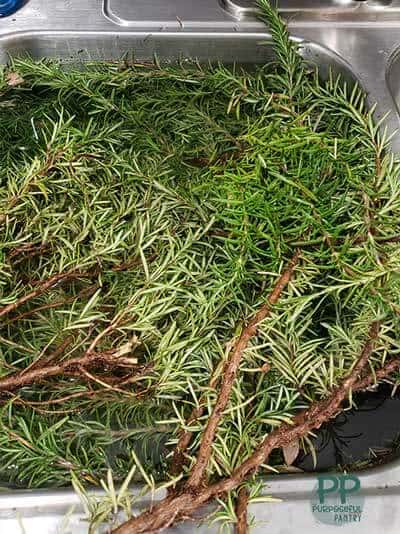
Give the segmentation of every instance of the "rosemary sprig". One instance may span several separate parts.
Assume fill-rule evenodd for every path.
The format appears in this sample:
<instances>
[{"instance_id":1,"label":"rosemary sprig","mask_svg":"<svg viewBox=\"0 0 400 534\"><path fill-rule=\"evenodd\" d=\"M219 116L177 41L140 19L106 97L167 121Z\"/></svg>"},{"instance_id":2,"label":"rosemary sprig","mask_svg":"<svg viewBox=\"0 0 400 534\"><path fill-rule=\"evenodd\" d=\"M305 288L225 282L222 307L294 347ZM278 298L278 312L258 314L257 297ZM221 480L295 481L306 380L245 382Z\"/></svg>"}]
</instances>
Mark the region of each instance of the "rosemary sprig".
<instances>
[{"instance_id":1,"label":"rosemary sprig","mask_svg":"<svg viewBox=\"0 0 400 534\"><path fill-rule=\"evenodd\" d=\"M234 500L240 495L242 484L267 459L272 467L284 462L280 449L291 439L302 437L336 412L352 392L384 379L396 381L399 364L400 259L397 240L400 211L399 168L361 90L332 77L324 81L306 68L282 21L266 0L259 0L262 17L269 26L277 60L250 73L237 66L185 64L97 63L67 69L55 62L17 59L3 73L0 83L0 436L0 473L5 483L31 487L68 485L75 476L97 485L111 470L116 481L131 477L133 456L140 464L141 479L165 480L171 475L180 479L170 486L169 500L133 523L146 531L152 525L165 526L226 491L232 522L236 522ZM252 480L246 483L250 501L258 487ZM295 284L287 268L295 253ZM127 343L134 341L133 353L125 354ZM242 508L238 506L242 524L247 521ZM264 303L270 288L275 288L268 303ZM379 323L379 336L369 329Z\"/></svg>"}]
</instances>

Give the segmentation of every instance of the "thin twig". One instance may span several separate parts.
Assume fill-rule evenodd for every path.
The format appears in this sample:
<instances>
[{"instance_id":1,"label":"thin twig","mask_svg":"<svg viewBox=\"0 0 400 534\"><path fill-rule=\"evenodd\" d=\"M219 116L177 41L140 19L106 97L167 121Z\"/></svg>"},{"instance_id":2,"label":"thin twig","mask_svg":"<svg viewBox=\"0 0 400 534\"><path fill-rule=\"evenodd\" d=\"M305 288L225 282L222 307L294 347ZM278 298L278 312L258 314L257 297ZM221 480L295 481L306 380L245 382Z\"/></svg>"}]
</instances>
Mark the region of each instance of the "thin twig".
<instances>
[{"instance_id":1,"label":"thin twig","mask_svg":"<svg viewBox=\"0 0 400 534\"><path fill-rule=\"evenodd\" d=\"M48 406L60 404L63 404L68 401L83 398L83 400L92 399L90 400L97 399L103 401L105 400L105 394L111 391L107 388L102 389L91 390L79 392L74 393L66 396L53 399L37 401L29 401L16 397L12 397L13 403L25 405L29 407L36 408L39 406ZM68 411L75 411L76 409L75 407ZM130 392L124 392L124 394L128 394Z\"/></svg>"},{"instance_id":2,"label":"thin twig","mask_svg":"<svg viewBox=\"0 0 400 534\"><path fill-rule=\"evenodd\" d=\"M90 345L87 351L87 353L92 353L100 341L108 334L115 330L117 323L116 321L113 321L110 325L100 332L94 339Z\"/></svg>"},{"instance_id":3,"label":"thin twig","mask_svg":"<svg viewBox=\"0 0 400 534\"><path fill-rule=\"evenodd\" d=\"M51 245L49 243L39 244L39 245L31 243L26 243L22 245L11 250L8 255L9 259L12 260L12 265L14 267L22 262L39 255L41 255L51 249Z\"/></svg>"},{"instance_id":4,"label":"thin twig","mask_svg":"<svg viewBox=\"0 0 400 534\"><path fill-rule=\"evenodd\" d=\"M355 245L365 243L371 235L357 237L353 241L349 241L348 238L335 238L325 235L322 237L310 240L299 241L289 242L288 244L292 246L297 246L302 248L307 247L311 247L319 245L329 241L329 245L338 245L345 244L347 241L349 245ZM373 238L376 243L383 244L400 243L400 233L395 235L385 237L373 236Z\"/></svg>"},{"instance_id":5,"label":"thin twig","mask_svg":"<svg viewBox=\"0 0 400 534\"><path fill-rule=\"evenodd\" d=\"M83 278L95 278L100 274L100 270L97 266L92 272L81 272L77 270L73 270L63 273L59 273L44 280L30 281L30 285L36 287L31 292L21 297L14 302L0 309L0 318L15 310L27 302L43 294L49 289L53 287L57 284L69 280ZM137 257L134 258L113 266L111 269L112 272L119 272L131 270L129 269L140 264ZM31 311L26 312L26 314L22 314L11 320L8 322L14 322L15 320L23 318L32 313L57 306L69 302L67 301L57 303L49 304ZM155 259L155 255L151 255L148 261L152 261Z\"/></svg>"},{"instance_id":6,"label":"thin twig","mask_svg":"<svg viewBox=\"0 0 400 534\"><path fill-rule=\"evenodd\" d=\"M117 387L113 384L110 384L104 380L102 380L94 375L88 371L82 366L80 370L84 376L85 376L91 381L100 385L106 390L120 393L128 395L128 396L133 394L129 392L121 389Z\"/></svg>"},{"instance_id":7,"label":"thin twig","mask_svg":"<svg viewBox=\"0 0 400 534\"><path fill-rule=\"evenodd\" d=\"M64 353L67 348L71 345L74 340L74 336L70 335L65 338L59 346L55 349L51 355L46 358L42 359L40 356L29 365L21 371L21 374L24 374L28 372L33 369L37 369L41 367L44 367L50 363L50 362L55 360Z\"/></svg>"},{"instance_id":8,"label":"thin twig","mask_svg":"<svg viewBox=\"0 0 400 534\"><path fill-rule=\"evenodd\" d=\"M43 294L49 289L53 287L57 284L64 281L79 278L85 278L85 273L80 273L76 271L68 271L70 272L56 274L45 280L38 283L36 289L19 298L13 303L7 305L0 309L0 318L6 315L15 310L23 304Z\"/></svg>"},{"instance_id":9,"label":"thin twig","mask_svg":"<svg viewBox=\"0 0 400 534\"><path fill-rule=\"evenodd\" d=\"M55 168L55 164L59 161L64 154L64 151L60 149L53 153L47 153L43 168L37 172L37 173L30 177L29 181L26 182L19 193L11 197L6 201L6 205L5 212L0 214L0 225L4 224L7 219L9 213L18 203L21 198L30 191L32 187L36 184L36 179L47 176Z\"/></svg>"},{"instance_id":10,"label":"thin twig","mask_svg":"<svg viewBox=\"0 0 400 534\"><path fill-rule=\"evenodd\" d=\"M96 285L95 286L83 289L78 294L68 298L54 302L48 303L37 307L15 316L10 318L9 320L4 323L4 327L8 325L45 310L49 309L53 309L63 305L69 304L80 298L90 296L96 292L99 287L100 286Z\"/></svg>"}]
</instances>

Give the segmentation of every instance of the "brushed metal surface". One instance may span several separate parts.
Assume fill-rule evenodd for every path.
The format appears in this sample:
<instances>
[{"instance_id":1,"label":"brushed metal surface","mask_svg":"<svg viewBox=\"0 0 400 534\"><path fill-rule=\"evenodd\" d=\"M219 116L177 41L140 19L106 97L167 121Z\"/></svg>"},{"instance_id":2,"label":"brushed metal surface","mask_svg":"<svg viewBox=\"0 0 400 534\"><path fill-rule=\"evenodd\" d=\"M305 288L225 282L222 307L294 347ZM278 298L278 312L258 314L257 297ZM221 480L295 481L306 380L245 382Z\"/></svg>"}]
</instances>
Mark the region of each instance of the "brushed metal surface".
<instances>
[{"instance_id":1,"label":"brushed metal surface","mask_svg":"<svg viewBox=\"0 0 400 534\"><path fill-rule=\"evenodd\" d=\"M373 11L400 12L400 4L399 0L272 0L281 13L286 13L291 16L295 15L300 17L304 14L311 15L313 19L330 17L330 19L340 19L343 23L350 12L360 20L373 20ZM240 20L247 19L255 16L257 11L256 0L220 0L221 4L227 12L231 14Z\"/></svg>"},{"instance_id":2,"label":"brushed metal surface","mask_svg":"<svg viewBox=\"0 0 400 534\"><path fill-rule=\"evenodd\" d=\"M292 12L303 11L314 12L318 11L339 13L360 8L360 2L356 0L274 0L274 4L278 7L281 12ZM256 11L256 0L222 0L222 4L228 11L236 16L241 17L250 14L254 14Z\"/></svg>"},{"instance_id":3,"label":"brushed metal surface","mask_svg":"<svg viewBox=\"0 0 400 534\"><path fill-rule=\"evenodd\" d=\"M281 12L292 11L319 11L340 13L350 10L369 8L375 8L379 7L383 9L392 6L393 8L397 4L396 0L274 0L274 4ZM222 4L232 11L239 10L246 10L250 12L254 12L256 8L256 0L222 0Z\"/></svg>"},{"instance_id":4,"label":"brushed metal surface","mask_svg":"<svg viewBox=\"0 0 400 534\"><path fill-rule=\"evenodd\" d=\"M193 11L193 5L186 0L137 0L134 2L127 0L104 0L104 11L111 20L121 25L129 25L136 24L140 21L149 20L149 9L152 14L151 21L154 23L162 23L166 21L175 21L181 28L184 20L190 20L194 19L199 22L203 21L208 22L210 19L210 13L206 10ZM219 7L214 3L215 9Z\"/></svg>"},{"instance_id":5,"label":"brushed metal surface","mask_svg":"<svg viewBox=\"0 0 400 534\"><path fill-rule=\"evenodd\" d=\"M11 56L28 54L36 58L52 57L75 62L97 59L112 60L133 52L138 59L152 59L154 54L164 61L183 57L249 64L265 62L271 55L271 47L265 44L270 39L264 27L254 16L253 2L245 0L86 0L29 0L15 15L0 20L0 63L6 63ZM377 116L392 112L385 124L391 132L399 127L400 91L400 0L336 0L337 5L328 0L280 0L279 4L284 15L288 17L292 34L300 44L303 56L318 67L323 75L333 69L347 79L359 81L368 94L369 103L377 103ZM88 531L84 510L74 492L67 490L5 491L0 494L0 532L10 534L68 534L82 534ZM265 483L265 493L284 500L278 504L259 504L251 507L258 523L254 532L275 534L318 533L321 527L310 512L310 500L316 481L315 475L269 477ZM398 534L400 527L400 460L385 466L360 473L362 491L366 499L365 518L360 526L345 525L340 528L341 534L348 534L366 529L375 534L382 530L389 534ZM191 522L169 530L169 534L196 532L213 533L218 530L207 525L199 529ZM400 135L396 134L392 141L393 149L400 153ZM323 526L325 532L339 533L336 527ZM240 9L248 11L245 17Z\"/></svg>"}]
</instances>

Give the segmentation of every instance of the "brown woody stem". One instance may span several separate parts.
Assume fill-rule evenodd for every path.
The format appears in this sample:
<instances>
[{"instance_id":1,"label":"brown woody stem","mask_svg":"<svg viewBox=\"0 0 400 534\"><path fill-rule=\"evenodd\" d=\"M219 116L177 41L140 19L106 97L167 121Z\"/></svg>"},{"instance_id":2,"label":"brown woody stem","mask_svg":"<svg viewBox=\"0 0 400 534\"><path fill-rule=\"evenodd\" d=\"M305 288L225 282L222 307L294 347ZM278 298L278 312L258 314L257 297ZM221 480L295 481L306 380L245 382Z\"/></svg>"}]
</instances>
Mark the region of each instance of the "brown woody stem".
<instances>
[{"instance_id":1,"label":"brown woody stem","mask_svg":"<svg viewBox=\"0 0 400 534\"><path fill-rule=\"evenodd\" d=\"M83 297L88 297L95 293L99 286L96 285L82 290L78 294L66 299L44 304L20 314L10 318L4 324L5 326L31 316L35 314L49 309L53 309L67 304L72 303L76 300Z\"/></svg>"},{"instance_id":2,"label":"brown woody stem","mask_svg":"<svg viewBox=\"0 0 400 534\"><path fill-rule=\"evenodd\" d=\"M236 534L248 534L248 521L247 512L249 495L247 489L244 487L242 487L239 492L236 505L236 511L237 523L235 528Z\"/></svg>"},{"instance_id":3,"label":"brown woody stem","mask_svg":"<svg viewBox=\"0 0 400 534\"><path fill-rule=\"evenodd\" d=\"M212 413L203 434L196 462L193 468L188 481L188 486L192 488L198 487L201 483L208 464L215 435L218 425L227 406L235 379L244 353L251 339L256 335L259 324L269 316L271 311L271 307L277 303L283 291L291 280L295 268L298 262L300 254L299 249L295 253L288 266L278 280L269 296L267 301L259 310L254 317L243 330L231 353L226 367L224 373L223 379L218 397Z\"/></svg>"},{"instance_id":4,"label":"brown woody stem","mask_svg":"<svg viewBox=\"0 0 400 534\"><path fill-rule=\"evenodd\" d=\"M156 505L150 510L130 520L115 530L113 534L143 534L157 531L171 526L181 519L189 517L199 508L210 500L220 495L233 490L251 475L255 474L260 467L266 462L271 452L307 435L311 431L318 428L325 422L335 416L341 404L358 381L358 377L365 367L374 349L379 333L379 322L373 322L370 328L367 340L359 358L353 368L339 386L334 389L328 397L314 403L308 408L296 415L290 424L285 423L270 433L247 460L242 464L228 477L210 485L193 490L190 486L185 486L178 495L170 495Z\"/></svg>"},{"instance_id":5,"label":"brown woody stem","mask_svg":"<svg viewBox=\"0 0 400 534\"><path fill-rule=\"evenodd\" d=\"M58 273L45 280L41 280L30 283L36 287L32 291L16 300L15 302L0 308L0 318L14 311L22 305L31 300L43 294L57 284L64 281L82 278L93 278L99 275L100 271L99 271L98 267L91 272L81 272L77 270L73 270L63 273ZM129 270L139 264L139 261L136 257L129 260L113 266L110 271L116 272L120 272ZM37 311L55 307L62 304L68 303L71 299L57 303L49 304L31 311L26 312L26 314L22 314L15 318L10 320L9 322L23 318ZM155 257L154 255L149 257L149 261L153 261ZM83 294L83 291L75 297L77 298Z\"/></svg>"},{"instance_id":6,"label":"brown woody stem","mask_svg":"<svg viewBox=\"0 0 400 534\"><path fill-rule=\"evenodd\" d=\"M189 430L183 430L181 433L172 458L170 472L172 476L176 476L180 474L185 464L185 454L190 444L192 438L193 432ZM203 396L199 401L199 405L193 409L187 421L187 426L190 426L198 420L203 414L206 400ZM214 389L219 381L221 364L214 369L214 371L209 382L209 388ZM174 491L172 487L170 491Z\"/></svg>"},{"instance_id":7,"label":"brown woody stem","mask_svg":"<svg viewBox=\"0 0 400 534\"><path fill-rule=\"evenodd\" d=\"M35 298L41 295L46 292L46 291L60 282L85 276L84 274L74 271L70 271L65 273L59 273L45 280L38 283L36 288L30 292L16 300L15 302L7 305L0 309L0 318L14 311L19 307L30 300Z\"/></svg>"},{"instance_id":8,"label":"brown woody stem","mask_svg":"<svg viewBox=\"0 0 400 534\"><path fill-rule=\"evenodd\" d=\"M361 378L354 384L353 391L358 391L363 390L378 383L378 382L387 378L392 374L400 369L400 358L392 360L385 364L382 368L378 369L374 374L372 372Z\"/></svg>"},{"instance_id":9,"label":"brown woody stem","mask_svg":"<svg viewBox=\"0 0 400 534\"><path fill-rule=\"evenodd\" d=\"M126 357L133 349L135 342L130 342L119 348L98 353L96 352L86 352L83 356L69 359L63 362L50 365L46 365L28 370L23 370L1 378L0 381L0 391L7 392L11 392L25 386L40 382L55 376L70 374L80 374L80 370L91 368L101 363L119 366L132 365L132 359Z\"/></svg>"}]
</instances>

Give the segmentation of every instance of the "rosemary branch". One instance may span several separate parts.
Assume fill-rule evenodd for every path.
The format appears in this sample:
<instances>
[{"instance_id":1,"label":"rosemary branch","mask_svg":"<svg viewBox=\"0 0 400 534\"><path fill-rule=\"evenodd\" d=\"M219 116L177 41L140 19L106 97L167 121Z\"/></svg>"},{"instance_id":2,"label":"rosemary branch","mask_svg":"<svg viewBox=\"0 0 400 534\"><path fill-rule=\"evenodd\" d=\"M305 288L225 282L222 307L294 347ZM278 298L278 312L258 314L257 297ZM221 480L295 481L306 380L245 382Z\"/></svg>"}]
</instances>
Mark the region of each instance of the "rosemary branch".
<instances>
[{"instance_id":1,"label":"rosemary branch","mask_svg":"<svg viewBox=\"0 0 400 534\"><path fill-rule=\"evenodd\" d=\"M195 492L188 486L177 495L168 497L148 511L130 520L113 531L116 534L143 534L157 531L171 526L183 518L189 517L196 510L212 498L232 490L239 486L245 479L256 472L267 459L272 451L306 435L314 429L318 428L336 414L341 404L357 381L360 373L366 365L373 352L379 333L379 322L374 322L371 326L366 342L358 360L348 375L326 398L316 402L307 409L297 414L291 424L284 424L270 433L248 459L242 464L228 477L216 483L197 488Z\"/></svg>"}]
</instances>

